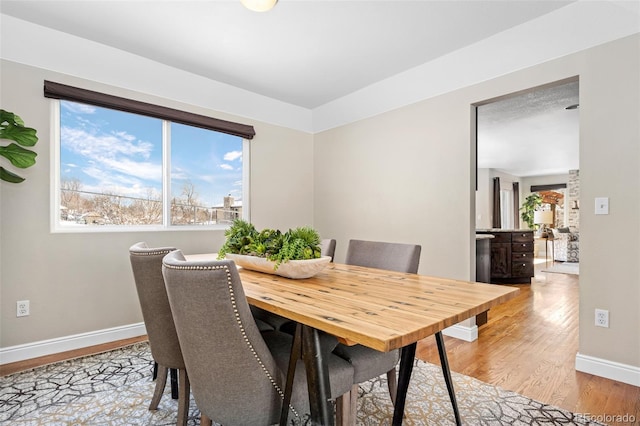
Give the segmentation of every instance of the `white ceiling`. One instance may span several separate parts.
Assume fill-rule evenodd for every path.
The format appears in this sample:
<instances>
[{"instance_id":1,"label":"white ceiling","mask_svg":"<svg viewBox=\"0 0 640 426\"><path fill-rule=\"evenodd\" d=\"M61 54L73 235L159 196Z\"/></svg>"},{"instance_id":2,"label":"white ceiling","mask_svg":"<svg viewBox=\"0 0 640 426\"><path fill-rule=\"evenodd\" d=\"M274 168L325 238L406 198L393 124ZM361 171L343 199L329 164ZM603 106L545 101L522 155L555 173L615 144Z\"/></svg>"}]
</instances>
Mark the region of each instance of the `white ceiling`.
<instances>
[{"instance_id":1,"label":"white ceiling","mask_svg":"<svg viewBox=\"0 0 640 426\"><path fill-rule=\"evenodd\" d=\"M247 10L236 0L195 0L167 1L138 0L120 1L0 0L0 13L119 49L178 69L317 113L372 87L390 88L382 83L404 77L410 84L412 71L471 46L499 36L503 41L507 34L543 17L560 13L561 18L549 21L571 26L580 22L586 25L594 38L586 43L607 38L604 30L597 31L590 20L605 10L631 24L632 32L640 14L640 1L603 0L598 3L614 5L609 9L598 9L594 0L467 0L394 0L390 1L374 0L280 0L272 12L258 13ZM539 174L562 173L577 166L577 110L565 111L563 105L578 94L561 92L523 97L483 107L489 119L481 137L479 164L520 176ZM513 43L504 62L520 54L518 40L506 38ZM530 29L524 33L542 40L552 30L541 33ZM582 4L585 15L565 9ZM335 113L348 117L351 110L342 108ZM572 37L556 39L553 43L572 42ZM389 92L387 98L396 100L397 93ZM361 100L360 109L367 110Z\"/></svg>"},{"instance_id":2,"label":"white ceiling","mask_svg":"<svg viewBox=\"0 0 640 426\"><path fill-rule=\"evenodd\" d=\"M559 174L565 174L570 170L579 169L579 109L565 109L570 106L579 104L579 83L575 81L550 87L538 88L478 107L477 125L478 155L478 168L491 168L520 177Z\"/></svg>"},{"instance_id":3,"label":"white ceiling","mask_svg":"<svg viewBox=\"0 0 640 426\"><path fill-rule=\"evenodd\" d=\"M318 1L280 0L274 9L265 13L250 12L238 0L198 1L85 1L34 0L22 1L1 0L1 13L130 52L171 66L289 103L311 109L406 70L551 12L573 2L564 0L472 1L399 0L385 1Z\"/></svg>"}]
</instances>

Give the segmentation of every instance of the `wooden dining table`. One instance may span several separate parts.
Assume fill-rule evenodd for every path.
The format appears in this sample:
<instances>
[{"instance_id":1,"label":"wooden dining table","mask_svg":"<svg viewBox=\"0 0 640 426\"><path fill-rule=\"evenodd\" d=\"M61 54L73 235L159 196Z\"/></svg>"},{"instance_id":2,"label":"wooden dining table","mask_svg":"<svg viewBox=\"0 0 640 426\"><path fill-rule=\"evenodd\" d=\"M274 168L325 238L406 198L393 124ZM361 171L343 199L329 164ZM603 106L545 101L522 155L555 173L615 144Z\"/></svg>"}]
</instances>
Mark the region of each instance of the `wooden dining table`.
<instances>
[{"instance_id":1,"label":"wooden dining table","mask_svg":"<svg viewBox=\"0 0 640 426\"><path fill-rule=\"evenodd\" d=\"M249 304L297 322L299 326L294 339L294 348L300 346L305 364L309 386L311 418L311 425L334 425L334 418L330 408L330 390L326 364L321 354L318 334L324 332L336 336L341 342L349 345L358 344L380 351L401 350L397 395L394 408L393 425L402 424L406 396L414 361L417 342L431 335L436 335L443 371L453 406L456 423L461 423L441 332L446 328L486 311L515 297L519 290L511 287L449 279L334 263L330 263L326 268L311 278L292 279L239 268L245 294ZM290 368L288 381L292 380Z\"/></svg>"}]
</instances>

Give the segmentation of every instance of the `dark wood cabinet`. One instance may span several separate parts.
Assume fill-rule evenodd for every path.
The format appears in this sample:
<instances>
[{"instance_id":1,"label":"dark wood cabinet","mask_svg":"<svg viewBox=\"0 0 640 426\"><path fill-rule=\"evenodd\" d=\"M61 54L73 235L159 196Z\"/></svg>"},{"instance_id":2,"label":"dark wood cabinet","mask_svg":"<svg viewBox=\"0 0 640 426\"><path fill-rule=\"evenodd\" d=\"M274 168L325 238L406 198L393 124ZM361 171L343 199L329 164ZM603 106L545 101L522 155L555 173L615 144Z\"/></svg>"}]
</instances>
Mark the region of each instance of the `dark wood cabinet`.
<instances>
[{"instance_id":1,"label":"dark wood cabinet","mask_svg":"<svg viewBox=\"0 0 640 426\"><path fill-rule=\"evenodd\" d=\"M530 283L534 273L533 262L534 244L533 231L521 230L488 230L486 231L477 231L478 234L490 234L494 236L490 243L491 257L491 282L500 283Z\"/></svg>"},{"instance_id":2,"label":"dark wood cabinet","mask_svg":"<svg viewBox=\"0 0 640 426\"><path fill-rule=\"evenodd\" d=\"M490 241L493 237L489 235L476 235L476 282L490 283L491 273L491 256Z\"/></svg>"},{"instance_id":3,"label":"dark wood cabinet","mask_svg":"<svg viewBox=\"0 0 640 426\"><path fill-rule=\"evenodd\" d=\"M490 235L477 235L476 236L476 282L491 283L491 253L490 242L494 237ZM487 323L488 319L488 310L476 315L476 325L479 327Z\"/></svg>"}]
</instances>

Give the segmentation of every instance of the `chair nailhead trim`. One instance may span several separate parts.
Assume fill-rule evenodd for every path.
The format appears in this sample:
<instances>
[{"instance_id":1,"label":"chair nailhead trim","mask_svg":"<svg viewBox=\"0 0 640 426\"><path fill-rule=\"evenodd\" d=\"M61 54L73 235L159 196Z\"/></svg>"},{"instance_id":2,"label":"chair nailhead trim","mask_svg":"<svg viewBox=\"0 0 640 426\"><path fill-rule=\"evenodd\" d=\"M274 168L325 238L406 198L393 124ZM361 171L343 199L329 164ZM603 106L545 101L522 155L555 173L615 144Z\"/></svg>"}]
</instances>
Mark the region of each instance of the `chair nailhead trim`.
<instances>
[{"instance_id":1,"label":"chair nailhead trim","mask_svg":"<svg viewBox=\"0 0 640 426\"><path fill-rule=\"evenodd\" d=\"M140 256L148 256L165 255L169 253L174 250L152 250L150 251L139 252L131 251L130 252L131 255Z\"/></svg>"},{"instance_id":2,"label":"chair nailhead trim","mask_svg":"<svg viewBox=\"0 0 640 426\"><path fill-rule=\"evenodd\" d=\"M234 313L235 319L241 331L244 340L249 349L274 388L277 392L282 400L284 400L284 392L277 383L262 361L246 334L246 332L241 320L237 307L235 295L232 285L231 273L227 265L185 265L183 266L169 265L163 262L164 266L169 269L182 270L217 270L224 269L226 273L228 289ZM289 405L289 408L296 418L300 419L300 416L292 405Z\"/></svg>"}]
</instances>

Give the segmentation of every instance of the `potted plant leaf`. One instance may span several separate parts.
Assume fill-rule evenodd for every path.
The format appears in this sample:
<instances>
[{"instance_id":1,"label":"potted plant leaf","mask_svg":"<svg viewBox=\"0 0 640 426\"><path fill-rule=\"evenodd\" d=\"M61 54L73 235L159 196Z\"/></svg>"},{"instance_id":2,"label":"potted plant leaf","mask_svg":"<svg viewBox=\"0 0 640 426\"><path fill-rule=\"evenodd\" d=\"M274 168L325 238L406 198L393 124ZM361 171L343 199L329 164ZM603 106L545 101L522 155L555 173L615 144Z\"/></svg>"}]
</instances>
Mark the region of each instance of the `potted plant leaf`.
<instances>
[{"instance_id":1,"label":"potted plant leaf","mask_svg":"<svg viewBox=\"0 0 640 426\"><path fill-rule=\"evenodd\" d=\"M279 275L291 278L307 278L318 272L328 264L331 258L327 256L321 256L320 243L320 237L317 231L310 227L301 227L290 229L283 234L280 230L266 229L259 231L251 224L243 220L239 219L234 221L232 225L225 233L226 239L218 254L218 259L226 258L245 268Z\"/></svg>"},{"instance_id":2,"label":"potted plant leaf","mask_svg":"<svg viewBox=\"0 0 640 426\"><path fill-rule=\"evenodd\" d=\"M8 160L13 166L23 169L30 167L35 164L37 153L24 147L32 147L37 143L38 139L35 129L26 127L23 120L16 114L4 110L0 110L0 139L4 141L13 141L6 145L0 146L0 155ZM20 183L24 181L24 178L8 170L4 167L0 166L0 179L13 183Z\"/></svg>"},{"instance_id":3,"label":"potted plant leaf","mask_svg":"<svg viewBox=\"0 0 640 426\"><path fill-rule=\"evenodd\" d=\"M534 213L537 208L542 204L542 196L538 193L533 193L526 197L524 202L521 208L521 219L527 224L530 229L535 229L534 218Z\"/></svg>"}]
</instances>

